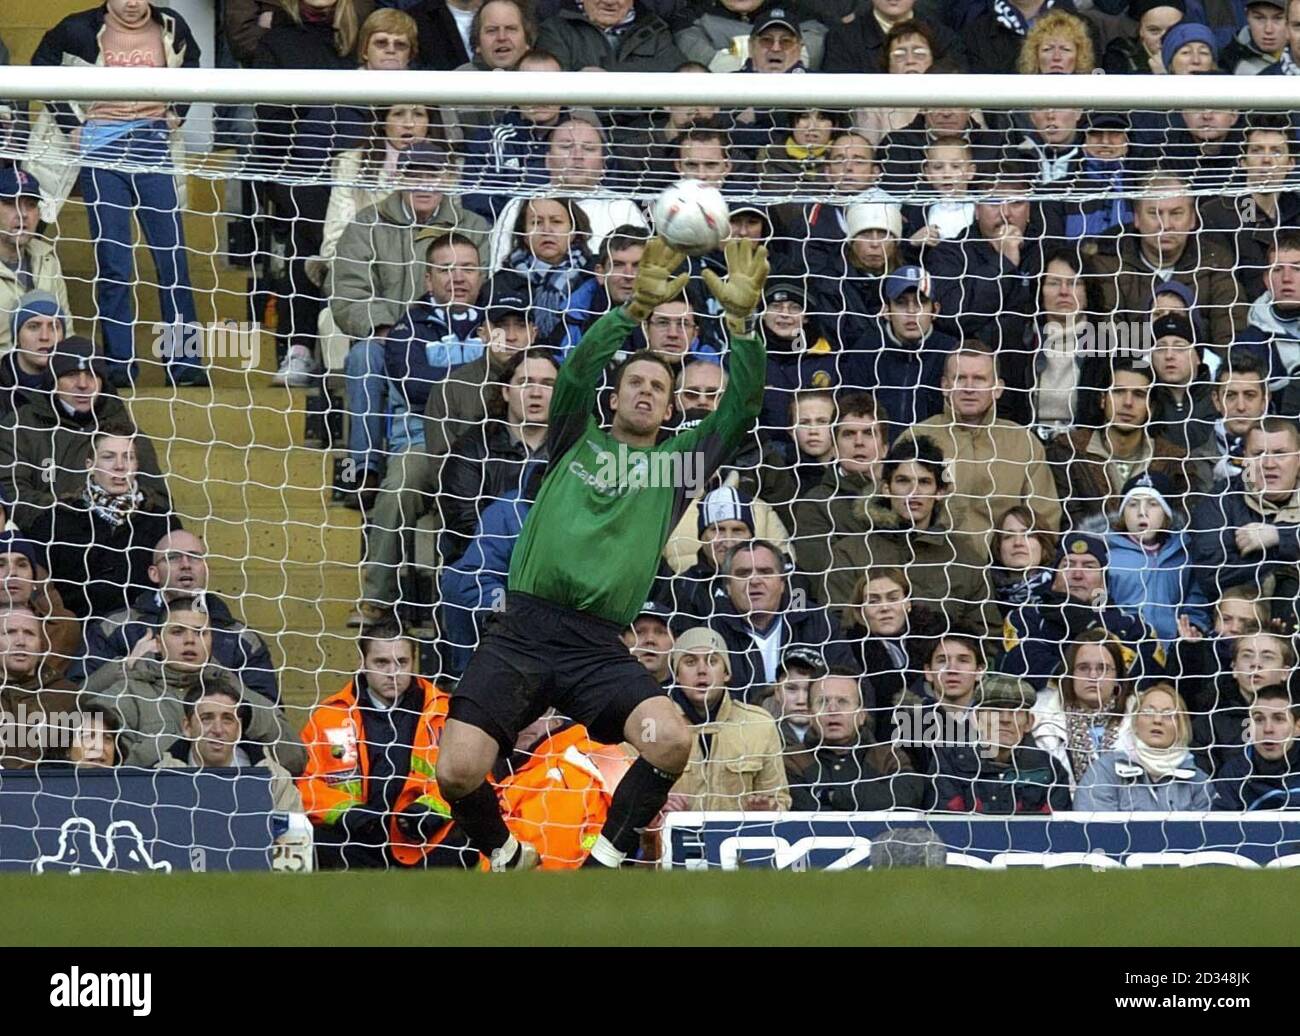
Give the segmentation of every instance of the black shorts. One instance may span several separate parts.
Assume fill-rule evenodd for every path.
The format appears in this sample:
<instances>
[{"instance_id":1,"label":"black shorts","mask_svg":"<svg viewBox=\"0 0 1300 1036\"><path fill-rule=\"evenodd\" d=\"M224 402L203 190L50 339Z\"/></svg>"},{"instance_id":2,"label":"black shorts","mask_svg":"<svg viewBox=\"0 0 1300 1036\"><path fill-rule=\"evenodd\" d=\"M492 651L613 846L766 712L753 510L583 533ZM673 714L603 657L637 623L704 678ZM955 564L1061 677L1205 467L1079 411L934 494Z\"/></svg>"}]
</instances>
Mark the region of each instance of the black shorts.
<instances>
[{"instance_id":1,"label":"black shorts","mask_svg":"<svg viewBox=\"0 0 1300 1036\"><path fill-rule=\"evenodd\" d=\"M621 628L616 623L519 592L509 592L504 610L488 617L479 645L452 697L450 716L479 728L495 738L506 752L512 751L519 732L553 706L560 713L586 726L593 739L603 743L621 743L627 718L643 701L664 694L663 689L620 639Z\"/></svg>"}]
</instances>

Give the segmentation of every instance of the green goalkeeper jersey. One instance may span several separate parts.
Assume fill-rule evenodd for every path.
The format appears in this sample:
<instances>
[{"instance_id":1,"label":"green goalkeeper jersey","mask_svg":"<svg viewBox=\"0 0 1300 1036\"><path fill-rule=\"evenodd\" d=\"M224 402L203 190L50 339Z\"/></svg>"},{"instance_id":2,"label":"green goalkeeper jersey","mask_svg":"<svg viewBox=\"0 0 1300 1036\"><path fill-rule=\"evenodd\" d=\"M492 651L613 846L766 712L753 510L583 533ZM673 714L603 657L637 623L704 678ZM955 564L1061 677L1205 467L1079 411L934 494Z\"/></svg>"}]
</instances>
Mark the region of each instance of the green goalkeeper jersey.
<instances>
[{"instance_id":1,"label":"green goalkeeper jersey","mask_svg":"<svg viewBox=\"0 0 1300 1036\"><path fill-rule=\"evenodd\" d=\"M603 371L637 325L619 306L593 323L561 368L552 395L548 435L549 466L513 552L507 587L625 625L640 612L657 573L662 549L690 500L737 448L761 411L766 369L765 350L761 339L749 336L732 338L728 385L718 409L695 426L649 448L619 443L592 415L595 396Z\"/></svg>"}]
</instances>

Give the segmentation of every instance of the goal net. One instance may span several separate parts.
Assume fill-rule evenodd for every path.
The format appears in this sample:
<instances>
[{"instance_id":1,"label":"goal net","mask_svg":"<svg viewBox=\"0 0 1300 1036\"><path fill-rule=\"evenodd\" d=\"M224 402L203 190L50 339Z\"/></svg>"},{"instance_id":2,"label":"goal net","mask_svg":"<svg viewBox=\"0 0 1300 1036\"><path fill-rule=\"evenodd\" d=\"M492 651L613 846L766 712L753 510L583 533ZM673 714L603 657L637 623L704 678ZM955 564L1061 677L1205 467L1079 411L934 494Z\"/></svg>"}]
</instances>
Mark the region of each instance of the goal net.
<instances>
[{"instance_id":1,"label":"goal net","mask_svg":"<svg viewBox=\"0 0 1300 1036\"><path fill-rule=\"evenodd\" d=\"M273 855L287 869L308 865L312 838L335 866L469 862L435 778L447 700L494 616L508 610L511 551L543 481L578 466L596 508L610 495L675 490L659 572L636 614L601 614L692 725L692 758L671 796L673 864L717 866L802 860L799 837L867 859L873 842L988 861L1060 845L1082 863L1177 851L1264 865L1288 856L1289 825L1230 814L1288 808L1297 781L1294 673L1300 537L1300 229L1294 115L1264 79L1173 78L1159 109L1133 79L977 77L755 77L559 75L426 79L411 73L185 73L165 95L113 72L15 101L0 168L0 488L5 510L3 796L26 797L0 821L0 867L213 869ZM595 324L631 299L657 193L685 178L719 187L730 206L730 235L764 244L771 268L748 335L733 335L702 274L728 270L723 250L688 258L689 285L634 327L590 392L597 467L548 453L551 392ZM512 829L555 866L576 866L595 839L632 749L597 742L560 709L526 728L492 773ZM636 405L617 364L644 348L661 383L649 403L667 413L657 453L626 444L618 411ZM671 436L758 407L721 459L673 449ZM211 149L184 149L181 98L222 103ZM615 562L585 555L578 540L561 562L576 587L628 581ZM743 382L762 343L761 405Z\"/></svg>"}]
</instances>

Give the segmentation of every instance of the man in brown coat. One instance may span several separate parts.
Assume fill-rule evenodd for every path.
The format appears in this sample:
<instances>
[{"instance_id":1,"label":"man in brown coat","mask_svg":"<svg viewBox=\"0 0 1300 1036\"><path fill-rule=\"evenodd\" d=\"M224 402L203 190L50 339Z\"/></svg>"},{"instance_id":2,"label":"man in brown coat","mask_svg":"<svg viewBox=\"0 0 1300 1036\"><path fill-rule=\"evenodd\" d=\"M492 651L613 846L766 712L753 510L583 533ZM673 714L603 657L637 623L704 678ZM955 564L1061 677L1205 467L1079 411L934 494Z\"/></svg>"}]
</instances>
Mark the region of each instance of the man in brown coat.
<instances>
[{"instance_id":1,"label":"man in brown coat","mask_svg":"<svg viewBox=\"0 0 1300 1036\"><path fill-rule=\"evenodd\" d=\"M1119 490L1131 478L1149 471L1161 473L1171 480L1186 510L1193 510L1199 495L1209 491L1213 473L1208 460L1190 460L1186 450L1164 438L1150 435L1147 428L1150 417L1149 393L1153 377L1150 367L1136 367L1131 360L1117 362L1111 384L1102 397L1102 411L1106 424L1101 428L1079 428L1053 442L1049 453L1061 498L1065 500L1071 527L1104 534L1109 523L1109 505L1118 498Z\"/></svg>"},{"instance_id":2,"label":"man in brown coat","mask_svg":"<svg viewBox=\"0 0 1300 1036\"><path fill-rule=\"evenodd\" d=\"M1036 517L1036 527L1052 533L1059 528L1061 513L1057 490L1046 460L1043 444L1029 428L996 417L996 405L1004 390L996 356L985 344L970 340L948 356L941 384L945 401L944 412L917 424L899 440L927 436L938 446L946 461L950 480L947 507L952 517L952 529L966 551L987 561L989 534L1000 516L1013 506L1026 505Z\"/></svg>"},{"instance_id":3,"label":"man in brown coat","mask_svg":"<svg viewBox=\"0 0 1300 1036\"><path fill-rule=\"evenodd\" d=\"M51 676L43 669L48 647L42 622L28 607L6 606L0 609L0 769L30 767L46 756L47 750L56 747L61 737L68 737L79 718L76 691L70 683Z\"/></svg>"},{"instance_id":4,"label":"man in brown coat","mask_svg":"<svg viewBox=\"0 0 1300 1036\"><path fill-rule=\"evenodd\" d=\"M1143 330L1150 320L1154 284L1173 279L1193 290L1198 311L1207 317L1210 343L1226 347L1247 324L1248 300L1234 275L1235 259L1232 248L1222 239L1200 228L1196 204L1187 182L1171 174L1156 174L1145 182L1141 197L1134 202L1134 222L1087 262L1087 279L1096 292L1099 312L1110 316L1117 323L1118 342L1142 342Z\"/></svg>"}]
</instances>

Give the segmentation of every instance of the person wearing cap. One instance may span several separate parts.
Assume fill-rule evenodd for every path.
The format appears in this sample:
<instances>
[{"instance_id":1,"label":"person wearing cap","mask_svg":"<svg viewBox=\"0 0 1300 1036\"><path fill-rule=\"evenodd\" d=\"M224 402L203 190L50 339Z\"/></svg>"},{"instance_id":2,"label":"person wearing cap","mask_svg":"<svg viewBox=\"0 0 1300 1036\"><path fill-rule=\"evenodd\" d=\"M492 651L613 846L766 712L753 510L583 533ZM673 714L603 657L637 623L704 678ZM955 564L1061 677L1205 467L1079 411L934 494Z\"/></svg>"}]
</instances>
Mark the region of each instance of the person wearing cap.
<instances>
[{"instance_id":1,"label":"person wearing cap","mask_svg":"<svg viewBox=\"0 0 1300 1036\"><path fill-rule=\"evenodd\" d=\"M1256 584L1277 604L1292 610L1300 586L1300 432L1294 420L1266 416L1254 424L1245 436L1244 476L1231 482L1225 492L1204 498L1192 513L1191 532L1194 571L1209 601L1217 601L1223 589L1240 584Z\"/></svg>"},{"instance_id":2,"label":"person wearing cap","mask_svg":"<svg viewBox=\"0 0 1300 1036\"><path fill-rule=\"evenodd\" d=\"M907 428L942 412L944 405L941 384L947 357L959 347L956 339L935 327L936 308L928 275L920 266L903 266L884 277L884 309L868 333L848 344L850 349L842 371L845 383L855 388L871 390L897 428Z\"/></svg>"},{"instance_id":3,"label":"person wearing cap","mask_svg":"<svg viewBox=\"0 0 1300 1036\"><path fill-rule=\"evenodd\" d=\"M1293 134L1290 118L1284 113L1255 113L1248 114L1242 133L1242 141L1238 161L1238 173L1250 193L1227 192L1201 199L1202 226L1223 235L1234 248L1236 255L1235 270L1249 298L1257 298L1266 290L1265 273L1269 266L1268 251L1278 233L1300 225L1300 196L1291 187L1300 147Z\"/></svg>"},{"instance_id":4,"label":"person wearing cap","mask_svg":"<svg viewBox=\"0 0 1300 1036\"><path fill-rule=\"evenodd\" d=\"M948 505L950 487L945 462L936 444L926 436L897 441L883 461L877 492L866 507L870 530L862 534L841 536L833 545L830 567L825 577L821 597L832 609L845 610L854 619L854 590L864 570L875 567L904 567L911 582L914 600L959 625L982 633L997 626L998 619L983 567L985 559L969 537L954 533Z\"/></svg>"},{"instance_id":5,"label":"person wearing cap","mask_svg":"<svg viewBox=\"0 0 1300 1036\"><path fill-rule=\"evenodd\" d=\"M1184 315L1171 315L1152 322L1153 345L1150 360L1155 379L1149 395L1150 418L1149 433L1185 448L1192 456L1212 438L1217 415L1212 398L1213 381L1209 369L1202 363L1195 332L1190 321Z\"/></svg>"},{"instance_id":6,"label":"person wearing cap","mask_svg":"<svg viewBox=\"0 0 1300 1036\"><path fill-rule=\"evenodd\" d=\"M669 621L675 617L674 608L668 604L651 598L645 604L628 629L622 633L622 640L631 653L666 690L671 686L672 679L670 656L675 642Z\"/></svg>"},{"instance_id":7,"label":"person wearing cap","mask_svg":"<svg viewBox=\"0 0 1300 1036\"><path fill-rule=\"evenodd\" d=\"M807 68L811 71L821 70L824 49L830 35L827 25L812 16L812 12L797 11L798 4L764 5L763 0L709 0L683 13L674 26L674 42L688 60L702 65L707 72L722 73L737 71L750 55L750 40L762 19L775 26L771 11L783 8L791 12L787 17L794 21L793 29L807 52ZM782 19L778 24L790 24Z\"/></svg>"},{"instance_id":8,"label":"person wearing cap","mask_svg":"<svg viewBox=\"0 0 1300 1036\"><path fill-rule=\"evenodd\" d=\"M30 293L38 291L54 297L59 313L70 314L66 283L59 258L53 244L39 233L41 186L33 175L11 166L0 169L0 317L0 350L6 351L15 344L14 321L19 313L22 299Z\"/></svg>"},{"instance_id":9,"label":"person wearing cap","mask_svg":"<svg viewBox=\"0 0 1300 1036\"><path fill-rule=\"evenodd\" d=\"M944 396L944 411L910 428L898 441L920 436L929 437L939 448L951 474L953 531L962 537L976 553L986 556L988 535L995 526L996 518L1018 503L1029 507L1036 517L1038 527L1054 532L1061 526L1061 505L1042 442L1029 428L997 416L997 406L1004 393L1003 360L981 341L966 339L957 351L947 354L941 386Z\"/></svg>"},{"instance_id":10,"label":"person wearing cap","mask_svg":"<svg viewBox=\"0 0 1300 1036\"><path fill-rule=\"evenodd\" d=\"M838 385L837 354L832 342L822 330L819 317L810 314L809 293L804 278L776 275L767 284L764 295L764 304L758 329L767 350L767 375L759 430L782 429L785 425L793 392L805 388L831 388Z\"/></svg>"},{"instance_id":11,"label":"person wearing cap","mask_svg":"<svg viewBox=\"0 0 1300 1036\"><path fill-rule=\"evenodd\" d=\"M1088 238L1109 233L1121 226L1131 223L1133 215L1132 202L1127 196L1132 193L1134 174L1129 160L1131 120L1127 112L1091 111L1084 114L1081 124L1082 134L1081 147L1071 162L1065 176L1070 190L1086 196L1083 200L1057 203L1064 209L1064 230L1066 238L1072 240Z\"/></svg>"},{"instance_id":12,"label":"person wearing cap","mask_svg":"<svg viewBox=\"0 0 1300 1036\"><path fill-rule=\"evenodd\" d=\"M357 609L348 619L349 626L359 626L362 621L375 621L390 613L399 596L399 575L413 552L413 538L418 521L429 511L440 486L442 468L454 442L476 430L482 431L487 413L503 381L503 371L514 354L533 346L539 336L531 315L531 298L526 280L512 272L500 272L484 287L476 305L485 318L478 332L487 349L478 359L453 369L428 397L424 413L424 446L397 455L389 465L374 506L367 514L368 528L366 560L362 566L363 597Z\"/></svg>"},{"instance_id":13,"label":"person wearing cap","mask_svg":"<svg viewBox=\"0 0 1300 1036\"><path fill-rule=\"evenodd\" d=\"M718 600L709 625L720 633L730 652L731 693L741 700L753 701L776 681L782 652L793 645L816 646L829 664L851 664L852 650L843 637L836 617L826 608L819 606L803 587L793 586L787 561L776 545L764 540L750 540L734 546L725 557L719 573L725 578L726 597Z\"/></svg>"},{"instance_id":14,"label":"person wearing cap","mask_svg":"<svg viewBox=\"0 0 1300 1036\"><path fill-rule=\"evenodd\" d=\"M1110 561L1108 541L1103 536L1080 532L1071 532L1062 537L1054 584L1039 603L1014 608L1003 622L1003 647L1005 652L998 664L999 671L1022 677L1036 689L1041 690L1062 670L1069 648L1087 634L1112 638L1121 643L1135 678L1163 675L1168 657L1158 636L1141 618L1111 603L1106 592L1106 571Z\"/></svg>"},{"instance_id":15,"label":"person wearing cap","mask_svg":"<svg viewBox=\"0 0 1300 1036\"><path fill-rule=\"evenodd\" d=\"M1120 507L1108 539L1110 562L1105 575L1109 599L1116 605L1137 613L1167 646L1178 638L1180 615L1206 628L1210 623L1206 599L1191 567L1187 537L1183 529L1185 521L1169 479L1156 473L1148 473L1131 478L1124 486Z\"/></svg>"},{"instance_id":16,"label":"person wearing cap","mask_svg":"<svg viewBox=\"0 0 1300 1036\"><path fill-rule=\"evenodd\" d=\"M669 25L656 14L639 8L635 0L581 0L581 4L566 4L555 14L545 19L538 34L535 49L555 54L565 72L595 69L613 72L672 72L686 59L674 43Z\"/></svg>"},{"instance_id":17,"label":"person wearing cap","mask_svg":"<svg viewBox=\"0 0 1300 1036\"><path fill-rule=\"evenodd\" d=\"M809 690L810 727L805 742L813 749L812 758L791 788L793 808L800 811L872 811L921 808L924 795L924 779L914 772L908 753L891 740L894 731L881 729L886 712L871 712L864 700L864 678L851 667L833 666L813 682Z\"/></svg>"},{"instance_id":18,"label":"person wearing cap","mask_svg":"<svg viewBox=\"0 0 1300 1036\"><path fill-rule=\"evenodd\" d=\"M1070 778L1056 758L1038 746L1033 734L1035 691L1021 679L999 673L985 673L975 700L975 719L981 735L978 743L944 745L936 750L937 771L929 777L930 798L925 807L934 811L996 815L1019 814L1047 814L1071 809Z\"/></svg>"},{"instance_id":19,"label":"person wearing cap","mask_svg":"<svg viewBox=\"0 0 1300 1036\"><path fill-rule=\"evenodd\" d=\"M813 759L814 739L810 737L812 719L809 704L809 694L812 684L827 673L827 668L819 650L814 647L794 646L783 653L777 679L761 704L777 723L782 742L782 751L787 779L792 785L798 782Z\"/></svg>"},{"instance_id":20,"label":"person wearing cap","mask_svg":"<svg viewBox=\"0 0 1300 1036\"><path fill-rule=\"evenodd\" d=\"M1193 290L1197 305L1208 316L1208 344L1227 345L1246 324L1247 309L1245 296L1235 277L1232 249L1218 235L1201 229L1194 198L1186 178L1158 171L1140 183L1140 195L1134 202L1133 223L1112 243L1102 242L1087 263L1087 272L1098 293L1096 308L1118 323L1128 321L1144 322L1148 319L1153 270L1159 271L1161 279L1176 279Z\"/></svg>"},{"instance_id":21,"label":"person wearing cap","mask_svg":"<svg viewBox=\"0 0 1300 1036\"><path fill-rule=\"evenodd\" d=\"M1257 75L1280 60L1288 41L1286 18L1287 0L1250 0L1246 5L1246 23L1221 51L1218 60L1220 67L1234 75Z\"/></svg>"},{"instance_id":22,"label":"person wearing cap","mask_svg":"<svg viewBox=\"0 0 1300 1036\"><path fill-rule=\"evenodd\" d=\"M1300 313L1300 229L1285 228L1270 235L1264 272L1264 291L1250 305L1247 325L1233 341L1230 356L1248 351L1268 364L1270 386L1275 411L1290 416L1300 414Z\"/></svg>"},{"instance_id":23,"label":"person wearing cap","mask_svg":"<svg viewBox=\"0 0 1300 1036\"><path fill-rule=\"evenodd\" d=\"M1128 358L1114 361L1110 381L1101 398L1103 426L1095 428L1080 427L1052 441L1047 452L1069 520L1075 528L1103 529L1123 485L1132 477L1150 471L1166 476L1175 487L1175 495L1207 493L1213 480L1209 464L1189 457L1187 449L1159 434L1151 424L1150 393L1155 380L1151 367Z\"/></svg>"},{"instance_id":24,"label":"person wearing cap","mask_svg":"<svg viewBox=\"0 0 1300 1036\"><path fill-rule=\"evenodd\" d=\"M82 652L82 623L64 604L57 588L50 583L44 547L14 531L0 532L0 607L28 608L41 620L48 645L44 668L51 675L63 677Z\"/></svg>"},{"instance_id":25,"label":"person wearing cap","mask_svg":"<svg viewBox=\"0 0 1300 1036\"><path fill-rule=\"evenodd\" d=\"M692 745L689 763L671 790L664 811L705 810L774 812L790 809L791 799L782 758L782 743L775 721L762 707L737 700L728 690L731 666L727 645L717 631L699 625L683 632L675 641L670 657L673 685L671 696L691 726Z\"/></svg>"},{"instance_id":26,"label":"person wearing cap","mask_svg":"<svg viewBox=\"0 0 1300 1036\"><path fill-rule=\"evenodd\" d=\"M52 380L50 359L58 343L69 334L71 321L60 307L57 298L49 292L36 290L26 294L19 301L11 322L13 349L0 357L0 413L10 413L31 400L40 392L48 393Z\"/></svg>"},{"instance_id":27,"label":"person wearing cap","mask_svg":"<svg viewBox=\"0 0 1300 1036\"><path fill-rule=\"evenodd\" d=\"M1107 44L1101 66L1108 74L1165 74L1161 45L1168 29L1182 21L1186 13L1185 0L1129 0L1119 9L1127 11L1130 26L1136 23L1136 31L1131 35L1114 35Z\"/></svg>"},{"instance_id":28,"label":"person wearing cap","mask_svg":"<svg viewBox=\"0 0 1300 1036\"><path fill-rule=\"evenodd\" d=\"M426 140L413 142L400 157L395 190L380 203L362 209L340 236L329 280L329 312L338 330L358 343L383 340L410 305L426 291L427 247L433 239L451 230L477 244L481 266L487 268L489 224L479 214L465 210L459 196L447 190L459 177L457 164L445 145ZM315 365L309 349L302 342L292 346L281 374L287 384L308 384Z\"/></svg>"},{"instance_id":29,"label":"person wearing cap","mask_svg":"<svg viewBox=\"0 0 1300 1036\"><path fill-rule=\"evenodd\" d=\"M678 629L706 622L714 614L718 601L726 595L725 582L718 576L727 553L739 543L753 539L757 535L754 498L744 490L724 485L709 492L698 504L696 510L698 549L695 563L673 577L669 590L673 616Z\"/></svg>"},{"instance_id":30,"label":"person wearing cap","mask_svg":"<svg viewBox=\"0 0 1300 1036\"><path fill-rule=\"evenodd\" d=\"M10 516L19 527L29 531L60 497L81 492L85 482L85 470L92 451L92 434L110 429L133 437L140 473L139 482L164 500L169 499L153 443L137 430L125 402L114 394L105 391L103 359L91 341L75 335L61 341L49 361L54 383L51 391L37 394L14 413L0 416L0 490L11 501Z\"/></svg>"},{"instance_id":31,"label":"person wearing cap","mask_svg":"<svg viewBox=\"0 0 1300 1036\"><path fill-rule=\"evenodd\" d=\"M1118 812L1207 812L1213 807L1209 776L1199 768L1190 748L1192 728L1187 705L1172 684L1160 683L1137 692L1134 709L1133 740L1130 748L1102 752L1081 779L1074 799L1076 811Z\"/></svg>"}]
</instances>

